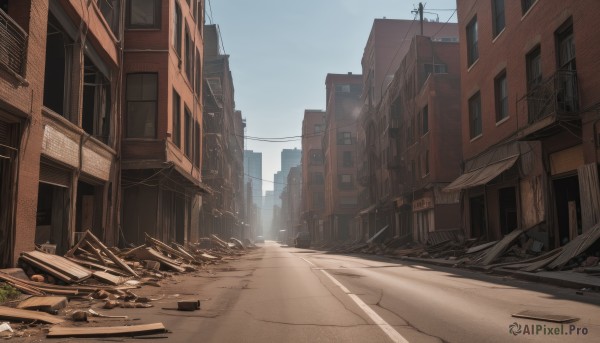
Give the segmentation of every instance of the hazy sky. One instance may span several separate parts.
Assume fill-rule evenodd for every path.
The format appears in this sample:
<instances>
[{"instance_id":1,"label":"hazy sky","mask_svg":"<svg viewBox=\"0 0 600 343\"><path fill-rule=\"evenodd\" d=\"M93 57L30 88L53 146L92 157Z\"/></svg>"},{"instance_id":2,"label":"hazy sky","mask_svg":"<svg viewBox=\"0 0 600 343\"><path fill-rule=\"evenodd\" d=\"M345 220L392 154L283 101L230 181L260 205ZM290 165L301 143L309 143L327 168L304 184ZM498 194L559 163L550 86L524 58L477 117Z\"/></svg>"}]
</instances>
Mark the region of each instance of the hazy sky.
<instances>
[{"instance_id":1,"label":"hazy sky","mask_svg":"<svg viewBox=\"0 0 600 343\"><path fill-rule=\"evenodd\" d=\"M235 90L236 109L241 110L247 121L246 135L257 137L283 137L300 135L304 109L325 109L325 78L327 73L361 73L361 59L374 18L413 19L415 15L411 11L418 6L418 2L402 0L305 0L301 1L285 0L206 0L206 22L218 24L222 37L225 53L229 54ZM273 174L280 169L280 153L283 148L301 148L301 140L284 143L270 143L248 140L245 149L263 152L263 187L263 191L273 189ZM425 10L436 13L425 13L425 18L445 22L452 15L451 22L456 22L456 0L430 0L425 2ZM452 9L444 11L433 9Z\"/></svg>"}]
</instances>

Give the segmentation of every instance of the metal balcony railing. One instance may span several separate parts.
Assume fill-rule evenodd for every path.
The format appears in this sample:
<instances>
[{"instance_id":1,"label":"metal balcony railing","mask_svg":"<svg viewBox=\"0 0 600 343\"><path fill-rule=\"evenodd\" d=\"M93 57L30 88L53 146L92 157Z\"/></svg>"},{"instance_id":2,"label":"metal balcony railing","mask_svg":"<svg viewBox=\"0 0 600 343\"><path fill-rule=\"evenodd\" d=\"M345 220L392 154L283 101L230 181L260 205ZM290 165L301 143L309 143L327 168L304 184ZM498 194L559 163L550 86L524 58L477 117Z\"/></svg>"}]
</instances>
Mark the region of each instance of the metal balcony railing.
<instances>
[{"instance_id":1,"label":"metal balcony railing","mask_svg":"<svg viewBox=\"0 0 600 343\"><path fill-rule=\"evenodd\" d=\"M538 85L518 101L518 105L519 111L527 111L528 115L528 125L536 122L552 114L556 114L558 119L568 119L577 115L579 99L578 98L578 91L577 76L575 71L562 70L557 72L549 78Z\"/></svg>"},{"instance_id":2,"label":"metal balcony railing","mask_svg":"<svg viewBox=\"0 0 600 343\"><path fill-rule=\"evenodd\" d=\"M0 9L0 67L15 74L25 77L25 72L27 45L28 35L10 16Z\"/></svg>"}]
</instances>

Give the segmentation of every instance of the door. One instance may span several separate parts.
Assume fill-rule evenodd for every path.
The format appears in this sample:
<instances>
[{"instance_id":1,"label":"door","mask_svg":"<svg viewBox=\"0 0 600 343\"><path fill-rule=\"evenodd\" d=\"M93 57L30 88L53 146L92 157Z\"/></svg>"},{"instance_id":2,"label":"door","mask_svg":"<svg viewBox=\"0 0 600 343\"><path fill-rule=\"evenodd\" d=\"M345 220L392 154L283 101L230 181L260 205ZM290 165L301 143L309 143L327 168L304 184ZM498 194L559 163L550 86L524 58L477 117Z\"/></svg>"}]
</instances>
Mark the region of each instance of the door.
<instances>
[{"instance_id":1,"label":"door","mask_svg":"<svg viewBox=\"0 0 600 343\"><path fill-rule=\"evenodd\" d=\"M503 188L499 190L499 207L500 223L501 235L505 235L516 229L518 225L517 214L517 203L516 192L515 187L509 187L507 188Z\"/></svg>"},{"instance_id":2,"label":"door","mask_svg":"<svg viewBox=\"0 0 600 343\"><path fill-rule=\"evenodd\" d=\"M555 197L556 215L558 230L558 244L561 246L569 242L576 233L578 235L582 233L582 228L580 196L578 176L575 175L553 180L553 184Z\"/></svg>"},{"instance_id":3,"label":"door","mask_svg":"<svg viewBox=\"0 0 600 343\"><path fill-rule=\"evenodd\" d=\"M472 197L469 199L470 215L470 230L472 238L487 237L487 225L486 214L485 199L483 194L479 196Z\"/></svg>"}]
</instances>

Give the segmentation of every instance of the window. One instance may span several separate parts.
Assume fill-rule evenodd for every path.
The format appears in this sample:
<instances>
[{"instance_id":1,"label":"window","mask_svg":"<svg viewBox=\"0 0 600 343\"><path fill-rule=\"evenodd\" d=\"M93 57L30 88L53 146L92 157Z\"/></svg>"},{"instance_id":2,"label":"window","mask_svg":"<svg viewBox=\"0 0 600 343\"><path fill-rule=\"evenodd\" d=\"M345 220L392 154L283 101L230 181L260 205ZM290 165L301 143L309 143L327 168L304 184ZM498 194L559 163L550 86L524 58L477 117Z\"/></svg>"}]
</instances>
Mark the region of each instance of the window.
<instances>
[{"instance_id":1,"label":"window","mask_svg":"<svg viewBox=\"0 0 600 343\"><path fill-rule=\"evenodd\" d=\"M115 37L119 37L120 10L120 5L121 1L117 0L97 0L97 4L106 22L115 36Z\"/></svg>"},{"instance_id":2,"label":"window","mask_svg":"<svg viewBox=\"0 0 600 343\"><path fill-rule=\"evenodd\" d=\"M314 132L316 133L320 133L324 131L324 126L321 124L316 124L314 127Z\"/></svg>"},{"instance_id":3,"label":"window","mask_svg":"<svg viewBox=\"0 0 600 343\"><path fill-rule=\"evenodd\" d=\"M324 208L324 193L322 192L314 192L313 195L313 208L317 209L321 209Z\"/></svg>"},{"instance_id":4,"label":"window","mask_svg":"<svg viewBox=\"0 0 600 343\"><path fill-rule=\"evenodd\" d=\"M507 72L503 71L496 77L495 82L495 91L496 123L508 117L508 101L507 84L506 73Z\"/></svg>"},{"instance_id":5,"label":"window","mask_svg":"<svg viewBox=\"0 0 600 343\"><path fill-rule=\"evenodd\" d=\"M504 29L505 25L505 17L504 4L504 0L492 0L492 8L493 30L493 37L495 37Z\"/></svg>"},{"instance_id":6,"label":"window","mask_svg":"<svg viewBox=\"0 0 600 343\"><path fill-rule=\"evenodd\" d=\"M185 144L184 145L184 149L185 155L191 159L192 158L193 134L193 123L191 111L189 110L187 106L185 106L185 120L184 125L185 135L184 140Z\"/></svg>"},{"instance_id":7,"label":"window","mask_svg":"<svg viewBox=\"0 0 600 343\"><path fill-rule=\"evenodd\" d=\"M480 93L478 92L469 99L469 114L470 134L470 138L472 139L482 134L482 125L481 108Z\"/></svg>"},{"instance_id":8,"label":"window","mask_svg":"<svg viewBox=\"0 0 600 343\"><path fill-rule=\"evenodd\" d=\"M425 176L429 174L430 173L429 156L429 152L427 149L424 156L424 163L425 169L424 167L425 172Z\"/></svg>"},{"instance_id":9,"label":"window","mask_svg":"<svg viewBox=\"0 0 600 343\"><path fill-rule=\"evenodd\" d=\"M447 65L445 64L433 64L428 63L424 64L424 70L426 75L430 74L433 72L435 74L442 74L447 73Z\"/></svg>"},{"instance_id":10,"label":"window","mask_svg":"<svg viewBox=\"0 0 600 343\"><path fill-rule=\"evenodd\" d=\"M527 76L528 90L531 90L541 83L542 79L541 58L541 50L539 46L538 46L531 51L531 52L527 54L526 59Z\"/></svg>"},{"instance_id":11,"label":"window","mask_svg":"<svg viewBox=\"0 0 600 343\"><path fill-rule=\"evenodd\" d=\"M198 50L196 50L196 62L195 83L195 92L197 97L201 97L201 85L202 79L201 74L202 70L201 67L200 54Z\"/></svg>"},{"instance_id":12,"label":"window","mask_svg":"<svg viewBox=\"0 0 600 343\"><path fill-rule=\"evenodd\" d=\"M322 165L323 163L323 155L322 151L317 149L314 149L309 151L310 157L309 165Z\"/></svg>"},{"instance_id":13,"label":"window","mask_svg":"<svg viewBox=\"0 0 600 343\"><path fill-rule=\"evenodd\" d=\"M470 21L466 28L467 44L467 58L468 66L471 66L478 58L478 35L477 20L477 16Z\"/></svg>"},{"instance_id":14,"label":"window","mask_svg":"<svg viewBox=\"0 0 600 343\"><path fill-rule=\"evenodd\" d=\"M177 147L181 147L181 130L180 101L180 97L178 93L173 89L172 117L173 123L172 141Z\"/></svg>"},{"instance_id":15,"label":"window","mask_svg":"<svg viewBox=\"0 0 600 343\"><path fill-rule=\"evenodd\" d=\"M132 29L145 29L160 28L160 8L161 0L128 0L127 5L127 19L126 17L127 28Z\"/></svg>"},{"instance_id":16,"label":"window","mask_svg":"<svg viewBox=\"0 0 600 343\"><path fill-rule=\"evenodd\" d=\"M128 138L156 138L157 94L157 74L153 73L147 73L143 74L127 74L126 98L127 104L127 125L126 132Z\"/></svg>"},{"instance_id":17,"label":"window","mask_svg":"<svg viewBox=\"0 0 600 343\"><path fill-rule=\"evenodd\" d=\"M338 132L337 139L338 146L339 145L351 145L352 143L352 136L351 132Z\"/></svg>"},{"instance_id":18,"label":"window","mask_svg":"<svg viewBox=\"0 0 600 343\"><path fill-rule=\"evenodd\" d=\"M201 130L200 128L200 124L197 122L195 123L194 140L193 144L194 148L194 165L198 168L200 168L200 160L201 156L200 147L200 139L201 141L200 134Z\"/></svg>"},{"instance_id":19,"label":"window","mask_svg":"<svg viewBox=\"0 0 600 343\"><path fill-rule=\"evenodd\" d=\"M193 44L189 30L186 24L185 35L185 72L188 80L193 87L194 83L193 81L194 51Z\"/></svg>"},{"instance_id":20,"label":"window","mask_svg":"<svg viewBox=\"0 0 600 343\"><path fill-rule=\"evenodd\" d=\"M573 33L573 27L570 19L567 27L556 33L556 40L558 55L558 65L559 69L564 70L576 70L575 55L575 49Z\"/></svg>"},{"instance_id":21,"label":"window","mask_svg":"<svg viewBox=\"0 0 600 343\"><path fill-rule=\"evenodd\" d=\"M338 92L346 93L350 93L351 89L350 85L348 84L336 84L335 87L335 91Z\"/></svg>"},{"instance_id":22,"label":"window","mask_svg":"<svg viewBox=\"0 0 600 343\"><path fill-rule=\"evenodd\" d=\"M312 172L311 175L311 184L314 185L323 185L324 183L324 177L322 172Z\"/></svg>"},{"instance_id":23,"label":"window","mask_svg":"<svg viewBox=\"0 0 600 343\"><path fill-rule=\"evenodd\" d=\"M351 174L339 174L338 177L339 182L338 184L339 188L344 189L348 189L352 188L353 185L352 176Z\"/></svg>"},{"instance_id":24,"label":"window","mask_svg":"<svg viewBox=\"0 0 600 343\"><path fill-rule=\"evenodd\" d=\"M537 0L521 0L522 13L524 16L527 12Z\"/></svg>"},{"instance_id":25,"label":"window","mask_svg":"<svg viewBox=\"0 0 600 343\"><path fill-rule=\"evenodd\" d=\"M353 159L352 152L348 151L344 151L343 154L343 167L352 167L353 165Z\"/></svg>"},{"instance_id":26,"label":"window","mask_svg":"<svg viewBox=\"0 0 600 343\"><path fill-rule=\"evenodd\" d=\"M81 121L81 126L84 131L107 144L110 132L111 110L111 92L110 83L106 76L102 73L100 68L93 63L87 55L84 58L84 68L85 72L84 76Z\"/></svg>"},{"instance_id":27,"label":"window","mask_svg":"<svg viewBox=\"0 0 600 343\"><path fill-rule=\"evenodd\" d=\"M173 22L173 46L177 54L181 58L182 56L181 52L182 46L182 12L180 7L177 1L175 1L175 8Z\"/></svg>"},{"instance_id":28,"label":"window","mask_svg":"<svg viewBox=\"0 0 600 343\"><path fill-rule=\"evenodd\" d=\"M411 180L414 182L416 178L416 165L415 160L411 160Z\"/></svg>"},{"instance_id":29,"label":"window","mask_svg":"<svg viewBox=\"0 0 600 343\"><path fill-rule=\"evenodd\" d=\"M425 134L429 131L428 120L428 106L426 106L423 108L422 115L422 132L423 136Z\"/></svg>"}]
</instances>

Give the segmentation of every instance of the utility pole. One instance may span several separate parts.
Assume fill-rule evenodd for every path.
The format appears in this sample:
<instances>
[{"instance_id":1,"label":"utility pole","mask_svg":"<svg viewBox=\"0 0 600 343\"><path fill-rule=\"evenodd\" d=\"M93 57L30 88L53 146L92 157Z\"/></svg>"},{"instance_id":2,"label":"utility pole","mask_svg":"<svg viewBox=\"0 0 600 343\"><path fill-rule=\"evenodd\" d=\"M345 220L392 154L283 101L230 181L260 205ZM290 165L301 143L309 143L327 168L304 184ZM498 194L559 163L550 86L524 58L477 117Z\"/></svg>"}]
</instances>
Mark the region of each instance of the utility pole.
<instances>
[{"instance_id":1,"label":"utility pole","mask_svg":"<svg viewBox=\"0 0 600 343\"><path fill-rule=\"evenodd\" d=\"M419 14L420 24L420 33L421 37L424 33L423 30L423 13L424 7L422 3L423 2L420 2L418 7L419 8L410 12L412 13Z\"/></svg>"}]
</instances>

